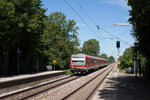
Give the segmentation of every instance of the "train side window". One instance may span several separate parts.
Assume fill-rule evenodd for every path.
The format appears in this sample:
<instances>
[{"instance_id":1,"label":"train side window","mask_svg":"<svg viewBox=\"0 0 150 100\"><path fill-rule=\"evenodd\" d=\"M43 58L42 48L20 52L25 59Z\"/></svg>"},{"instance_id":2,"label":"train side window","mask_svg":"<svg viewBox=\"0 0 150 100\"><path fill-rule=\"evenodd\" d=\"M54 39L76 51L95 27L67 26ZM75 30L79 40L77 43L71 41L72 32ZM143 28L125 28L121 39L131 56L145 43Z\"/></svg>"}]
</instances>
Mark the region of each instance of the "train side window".
<instances>
[{"instance_id":1,"label":"train side window","mask_svg":"<svg viewBox=\"0 0 150 100\"><path fill-rule=\"evenodd\" d=\"M93 58L92 61L93 65L95 62Z\"/></svg>"},{"instance_id":2,"label":"train side window","mask_svg":"<svg viewBox=\"0 0 150 100\"><path fill-rule=\"evenodd\" d=\"M96 58L94 61L95 65L97 62Z\"/></svg>"},{"instance_id":3,"label":"train side window","mask_svg":"<svg viewBox=\"0 0 150 100\"><path fill-rule=\"evenodd\" d=\"M99 58L98 63L101 63L101 60Z\"/></svg>"}]
</instances>

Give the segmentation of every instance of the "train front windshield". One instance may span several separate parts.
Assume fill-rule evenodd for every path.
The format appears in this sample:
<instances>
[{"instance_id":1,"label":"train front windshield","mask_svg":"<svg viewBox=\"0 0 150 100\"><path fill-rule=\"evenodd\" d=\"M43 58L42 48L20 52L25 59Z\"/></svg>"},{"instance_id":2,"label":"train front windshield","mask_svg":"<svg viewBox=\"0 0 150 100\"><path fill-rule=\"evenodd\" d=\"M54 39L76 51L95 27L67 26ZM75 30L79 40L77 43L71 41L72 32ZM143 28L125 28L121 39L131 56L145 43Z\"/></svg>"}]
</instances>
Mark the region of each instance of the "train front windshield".
<instances>
[{"instance_id":1,"label":"train front windshield","mask_svg":"<svg viewBox=\"0 0 150 100\"><path fill-rule=\"evenodd\" d=\"M71 64L74 65L85 65L85 58L72 58L72 60Z\"/></svg>"}]
</instances>

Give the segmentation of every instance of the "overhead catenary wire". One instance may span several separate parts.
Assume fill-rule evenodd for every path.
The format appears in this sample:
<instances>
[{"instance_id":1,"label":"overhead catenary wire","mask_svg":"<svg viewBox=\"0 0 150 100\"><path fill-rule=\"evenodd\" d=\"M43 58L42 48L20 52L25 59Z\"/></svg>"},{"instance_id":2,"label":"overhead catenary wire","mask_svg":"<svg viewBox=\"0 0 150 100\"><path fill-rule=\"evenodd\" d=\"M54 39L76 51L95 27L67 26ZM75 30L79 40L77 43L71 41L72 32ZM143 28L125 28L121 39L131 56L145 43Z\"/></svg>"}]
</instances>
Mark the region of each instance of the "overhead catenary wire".
<instances>
[{"instance_id":1,"label":"overhead catenary wire","mask_svg":"<svg viewBox=\"0 0 150 100\"><path fill-rule=\"evenodd\" d=\"M79 0L75 0L76 2L79 6L84 12L87 16L88 18L89 16L89 18L94 25L96 25L96 27L99 29L101 29L106 33L117 39L126 44L130 46L132 45L127 42L123 40L118 37L107 31L103 28L102 27L102 26L97 25L96 24L94 21L87 13L83 8L78 1Z\"/></svg>"},{"instance_id":2,"label":"overhead catenary wire","mask_svg":"<svg viewBox=\"0 0 150 100\"><path fill-rule=\"evenodd\" d=\"M89 16L89 14L86 12L86 10L80 5L80 3L78 2L78 0L75 0L78 5L82 11L85 13L86 16L90 19L93 24L95 26L96 24L95 21L92 18L91 16ZM100 39L100 42L104 44L103 42L102 39L108 39L108 38L102 38ZM107 50L106 48L105 50ZM113 39L111 38L111 39ZM104 48L106 47L106 46ZM96 34L96 33L95 33ZM102 35L102 34L101 34ZM110 38L109 38L110 39Z\"/></svg>"},{"instance_id":3,"label":"overhead catenary wire","mask_svg":"<svg viewBox=\"0 0 150 100\"><path fill-rule=\"evenodd\" d=\"M101 39L96 33L90 26L84 19L84 18L81 17L78 13L67 1L68 0L64 0L65 2L76 14L87 26L93 33L101 42L102 43L104 44ZM80 4L80 8L83 9L81 6ZM92 21L94 24L95 25L94 21ZM88 15L87 12L86 15ZM91 17L90 20L92 19ZM107 50L109 49L104 49ZM79 5L79 2L78 3ZM84 11L85 11L85 10L84 9ZM105 48L105 47L104 46L104 48Z\"/></svg>"},{"instance_id":4,"label":"overhead catenary wire","mask_svg":"<svg viewBox=\"0 0 150 100\"><path fill-rule=\"evenodd\" d=\"M78 5L80 8L85 14L89 19L90 21L91 19L91 23L92 22L94 26L97 25L94 20L93 20L91 16L89 16L89 15L86 11L81 5L78 1L79 0L75 0ZM101 35L102 35L102 34L101 33ZM104 39L104 38L103 37L103 39ZM101 40L101 42L102 42L102 41Z\"/></svg>"},{"instance_id":5,"label":"overhead catenary wire","mask_svg":"<svg viewBox=\"0 0 150 100\"><path fill-rule=\"evenodd\" d=\"M127 30L123 32L123 33L118 36L121 37L124 35L126 34L124 33L127 33L130 29Z\"/></svg>"},{"instance_id":6,"label":"overhead catenary wire","mask_svg":"<svg viewBox=\"0 0 150 100\"><path fill-rule=\"evenodd\" d=\"M101 40L101 37L100 39L99 37L95 32L89 25L85 20L84 18L80 16L76 10L66 1L68 0L64 0L66 4L70 7L77 16L82 20L93 33L95 35L96 35L97 38ZM108 31L103 28L104 27L97 25L99 24L95 25L97 24L92 20L91 20L94 25L98 28L99 26L99 30L97 31L100 31L100 29L109 35L117 39L118 40L119 40L125 44L130 45L128 46L132 46L127 42L114 35ZM92 17L88 18L91 19L91 18ZM81 6L81 5L80 4L80 6ZM87 14L87 13L86 12L86 14ZM89 16L89 15L88 14L88 16ZM101 42L102 42L103 41L101 41ZM106 48L106 50L107 50L107 49Z\"/></svg>"},{"instance_id":7,"label":"overhead catenary wire","mask_svg":"<svg viewBox=\"0 0 150 100\"><path fill-rule=\"evenodd\" d=\"M128 45L130 46L132 45L127 42L119 38L111 33L107 31L101 27L100 27L102 30L108 34L109 34L115 38Z\"/></svg>"},{"instance_id":8,"label":"overhead catenary wire","mask_svg":"<svg viewBox=\"0 0 150 100\"><path fill-rule=\"evenodd\" d=\"M84 18L81 17L78 13L67 1L68 0L64 0L65 2L76 14L87 26L93 33L97 38L101 40L101 39L90 26L84 19Z\"/></svg>"},{"instance_id":9,"label":"overhead catenary wire","mask_svg":"<svg viewBox=\"0 0 150 100\"><path fill-rule=\"evenodd\" d=\"M83 11L86 15L91 21L95 26L96 24L93 19L89 16L85 9L82 7L78 1L79 0L75 0L78 5L79 5L80 9L84 10Z\"/></svg>"},{"instance_id":10,"label":"overhead catenary wire","mask_svg":"<svg viewBox=\"0 0 150 100\"><path fill-rule=\"evenodd\" d=\"M98 26L92 18L81 5L78 1L79 0L75 0L78 5L80 8L86 15L91 21L93 23L94 27L95 25ZM102 37L101 39L113 39L111 38L106 38ZM102 34L101 33L101 35L102 35ZM101 42L102 42L102 41L101 40Z\"/></svg>"}]
</instances>

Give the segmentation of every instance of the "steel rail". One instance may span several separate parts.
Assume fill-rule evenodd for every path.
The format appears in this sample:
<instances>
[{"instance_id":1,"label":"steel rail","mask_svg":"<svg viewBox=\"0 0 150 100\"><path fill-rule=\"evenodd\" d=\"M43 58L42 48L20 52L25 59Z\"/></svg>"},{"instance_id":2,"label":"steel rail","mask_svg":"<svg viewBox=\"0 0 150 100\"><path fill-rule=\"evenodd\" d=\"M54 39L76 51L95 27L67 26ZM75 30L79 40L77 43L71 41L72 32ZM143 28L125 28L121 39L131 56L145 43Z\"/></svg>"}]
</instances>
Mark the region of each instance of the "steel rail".
<instances>
[{"instance_id":1,"label":"steel rail","mask_svg":"<svg viewBox=\"0 0 150 100\"><path fill-rule=\"evenodd\" d=\"M82 85L78 88L67 95L60 100L65 100L70 97L74 94L85 86L89 84L89 83L95 79L100 75L106 71L111 68L113 68L112 64L111 67L109 67L94 77L84 84Z\"/></svg>"},{"instance_id":2,"label":"steel rail","mask_svg":"<svg viewBox=\"0 0 150 100\"><path fill-rule=\"evenodd\" d=\"M2 96L0 96L0 99L12 98L11 97L13 98L14 96L16 100L17 99L18 100L22 99L26 99L41 93L49 90L62 85L67 83L80 77L81 76L75 77L77 76L71 76L67 77L56 80L44 83L45 84L42 84L35 86L22 90L9 94ZM65 80L66 80L68 81L63 82L58 84L51 87L50 86L47 88L43 90L37 91L34 93L30 94L27 96L18 96L18 95L27 93L28 94L27 92L29 92L33 90L33 92L35 88L36 89L44 87L47 85L47 86L58 82L64 81ZM15 97L15 96L17 96L19 97ZM70 79L68 78L72 78ZM69 79L69 80L67 80L67 79Z\"/></svg>"},{"instance_id":3,"label":"steel rail","mask_svg":"<svg viewBox=\"0 0 150 100\"><path fill-rule=\"evenodd\" d=\"M90 97L91 99L91 97L97 89L104 81L109 73L112 71L115 66L114 64L113 67L111 69L103 78L97 85L91 92L84 100L89 100Z\"/></svg>"}]
</instances>

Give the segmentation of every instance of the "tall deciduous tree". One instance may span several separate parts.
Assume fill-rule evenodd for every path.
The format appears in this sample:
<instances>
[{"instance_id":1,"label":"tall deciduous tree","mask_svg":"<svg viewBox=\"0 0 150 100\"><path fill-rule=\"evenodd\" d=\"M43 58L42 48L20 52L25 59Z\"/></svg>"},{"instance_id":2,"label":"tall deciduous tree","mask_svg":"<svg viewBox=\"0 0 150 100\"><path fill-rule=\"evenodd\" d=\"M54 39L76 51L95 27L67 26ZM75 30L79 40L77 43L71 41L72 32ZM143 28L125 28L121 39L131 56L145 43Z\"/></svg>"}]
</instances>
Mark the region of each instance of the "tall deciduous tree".
<instances>
[{"instance_id":1,"label":"tall deciduous tree","mask_svg":"<svg viewBox=\"0 0 150 100\"><path fill-rule=\"evenodd\" d=\"M131 18L129 20L130 22L133 26L133 31L132 35L136 38L138 44L137 45L138 49L140 52L141 53L145 55L145 56L150 58L150 47L149 49L150 45L150 38L149 40L150 34L149 35L150 31L150 17L149 19L150 13L150 0L128 0L128 5L130 5L132 9L131 11L130 9L130 14Z\"/></svg>"},{"instance_id":2,"label":"tall deciduous tree","mask_svg":"<svg viewBox=\"0 0 150 100\"><path fill-rule=\"evenodd\" d=\"M103 53L98 57L102 58L107 59L107 54Z\"/></svg>"},{"instance_id":3,"label":"tall deciduous tree","mask_svg":"<svg viewBox=\"0 0 150 100\"><path fill-rule=\"evenodd\" d=\"M150 38L149 40L150 34L149 35L150 31L150 16L149 18L150 14L150 0L128 0L128 5L131 6L132 10L131 8L130 13L131 19L130 17L129 21L133 26L133 30L132 35L136 38L137 42L135 46L136 47L135 49L137 53L137 51L141 54L145 57L146 57L147 61L145 62L147 62L145 69L147 71L147 75L149 74L148 78L150 75L150 68L147 64L149 65L150 61L149 58L150 60L150 47L149 49L150 45Z\"/></svg>"},{"instance_id":4,"label":"tall deciduous tree","mask_svg":"<svg viewBox=\"0 0 150 100\"><path fill-rule=\"evenodd\" d=\"M99 41L98 41L95 39L91 39L89 40L84 42L82 50L82 53L93 56L98 56L98 55L100 51Z\"/></svg>"},{"instance_id":5,"label":"tall deciduous tree","mask_svg":"<svg viewBox=\"0 0 150 100\"><path fill-rule=\"evenodd\" d=\"M7 72L12 74L17 73L17 62L20 61L19 66L20 66L19 70L23 73L30 72L34 70L33 65L34 67L33 61L34 63L34 57L37 51L36 49L39 47L40 38L45 26L44 23L45 17L46 17L44 13L45 13L46 10L40 7L42 6L41 1L41 0L0 0L0 46L0 61L3 69L7 64L8 67ZM20 58L18 61L17 54L17 49L21 50L21 53L19 57ZM6 53L5 54L5 55L2 54Z\"/></svg>"},{"instance_id":6,"label":"tall deciduous tree","mask_svg":"<svg viewBox=\"0 0 150 100\"><path fill-rule=\"evenodd\" d=\"M124 51L123 56L120 56L119 61L121 62L120 67L122 69L128 68L129 67L133 67L133 52L128 48Z\"/></svg>"},{"instance_id":7,"label":"tall deciduous tree","mask_svg":"<svg viewBox=\"0 0 150 100\"><path fill-rule=\"evenodd\" d=\"M112 63L115 62L115 58L113 56L109 56L108 59L108 63Z\"/></svg>"},{"instance_id":8,"label":"tall deciduous tree","mask_svg":"<svg viewBox=\"0 0 150 100\"><path fill-rule=\"evenodd\" d=\"M54 12L50 14L47 20L46 25L47 26L45 32L44 32L42 41L44 48L45 46L44 54L48 56L49 60L49 64L52 64L52 61L55 59L57 63L56 64L57 69L58 69L70 66L69 65L69 61L71 54L76 53L74 52L79 52L78 49L79 44L79 40L77 36L78 32L77 34L78 27L76 26L76 22L73 20L67 20L65 14L60 12Z\"/></svg>"},{"instance_id":9,"label":"tall deciduous tree","mask_svg":"<svg viewBox=\"0 0 150 100\"><path fill-rule=\"evenodd\" d=\"M8 72L8 52L10 51L14 48L13 46L14 42L16 42L16 36L17 35L12 36L11 32L12 30L12 25L14 24L14 20L15 8L12 2L8 2L7 0L1 0L0 3L0 74L7 74ZM13 37L14 38L15 38L15 39L12 40L14 41L11 41Z\"/></svg>"},{"instance_id":10,"label":"tall deciduous tree","mask_svg":"<svg viewBox=\"0 0 150 100\"><path fill-rule=\"evenodd\" d=\"M28 73L40 70L41 71L45 70L45 66L48 64L52 64L52 62L55 58L56 62L56 67L63 68L68 67L71 54L76 53L80 51L78 47L79 45L79 40L77 36L78 34L77 32L78 28L75 21L73 20L67 20L65 15L63 13L59 12L54 12L52 13L48 16L44 15L46 10L42 8L42 4L41 0L0 0L0 55L0 74L15 74L17 73L19 68L19 73Z\"/></svg>"}]
</instances>

